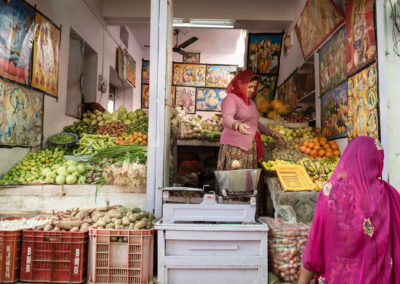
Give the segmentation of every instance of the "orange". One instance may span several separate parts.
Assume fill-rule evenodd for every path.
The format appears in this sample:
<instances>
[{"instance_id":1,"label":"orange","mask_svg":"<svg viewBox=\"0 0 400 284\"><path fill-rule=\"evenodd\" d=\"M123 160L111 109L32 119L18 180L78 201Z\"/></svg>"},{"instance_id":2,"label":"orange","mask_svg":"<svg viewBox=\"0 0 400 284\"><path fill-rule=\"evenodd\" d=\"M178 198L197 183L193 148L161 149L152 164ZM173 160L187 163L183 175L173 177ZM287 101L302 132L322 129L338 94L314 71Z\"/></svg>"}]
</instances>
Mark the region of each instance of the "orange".
<instances>
[{"instance_id":1,"label":"orange","mask_svg":"<svg viewBox=\"0 0 400 284\"><path fill-rule=\"evenodd\" d=\"M333 140L332 140L328 142L331 146L334 145L336 145L336 142Z\"/></svg>"},{"instance_id":2,"label":"orange","mask_svg":"<svg viewBox=\"0 0 400 284\"><path fill-rule=\"evenodd\" d=\"M295 146L297 148L301 147L299 145L299 144L296 143Z\"/></svg>"},{"instance_id":3,"label":"orange","mask_svg":"<svg viewBox=\"0 0 400 284\"><path fill-rule=\"evenodd\" d=\"M308 144L310 144L306 141L304 141L303 144L303 146L308 147Z\"/></svg>"},{"instance_id":4,"label":"orange","mask_svg":"<svg viewBox=\"0 0 400 284\"><path fill-rule=\"evenodd\" d=\"M335 144L330 147L334 150L338 150L340 148Z\"/></svg>"},{"instance_id":5,"label":"orange","mask_svg":"<svg viewBox=\"0 0 400 284\"><path fill-rule=\"evenodd\" d=\"M302 153L304 153L306 149L306 147L304 146L302 146L299 148Z\"/></svg>"},{"instance_id":6,"label":"orange","mask_svg":"<svg viewBox=\"0 0 400 284\"><path fill-rule=\"evenodd\" d=\"M314 148L312 149L315 149L317 151L321 149L320 144L315 144Z\"/></svg>"},{"instance_id":7,"label":"orange","mask_svg":"<svg viewBox=\"0 0 400 284\"><path fill-rule=\"evenodd\" d=\"M339 157L340 155L340 151L338 150L336 150L332 153L336 156Z\"/></svg>"},{"instance_id":8,"label":"orange","mask_svg":"<svg viewBox=\"0 0 400 284\"><path fill-rule=\"evenodd\" d=\"M313 147L314 149L315 144L313 142L309 142L308 145L308 147L312 149Z\"/></svg>"},{"instance_id":9,"label":"orange","mask_svg":"<svg viewBox=\"0 0 400 284\"><path fill-rule=\"evenodd\" d=\"M319 143L319 139L320 138L316 137L311 140L315 143Z\"/></svg>"},{"instance_id":10,"label":"orange","mask_svg":"<svg viewBox=\"0 0 400 284\"><path fill-rule=\"evenodd\" d=\"M333 153L331 151L327 151L329 152L326 152L326 157L331 158L333 157Z\"/></svg>"},{"instance_id":11,"label":"orange","mask_svg":"<svg viewBox=\"0 0 400 284\"><path fill-rule=\"evenodd\" d=\"M321 137L320 140L321 145L322 143L326 144L327 142L327 138L325 137Z\"/></svg>"},{"instance_id":12,"label":"orange","mask_svg":"<svg viewBox=\"0 0 400 284\"><path fill-rule=\"evenodd\" d=\"M317 155L317 151L315 150L311 150L310 154L313 155Z\"/></svg>"},{"instance_id":13,"label":"orange","mask_svg":"<svg viewBox=\"0 0 400 284\"><path fill-rule=\"evenodd\" d=\"M323 157L325 155L326 151L322 149L318 151L319 156Z\"/></svg>"},{"instance_id":14,"label":"orange","mask_svg":"<svg viewBox=\"0 0 400 284\"><path fill-rule=\"evenodd\" d=\"M306 154L310 154L311 150L310 148L306 148L305 151Z\"/></svg>"},{"instance_id":15,"label":"orange","mask_svg":"<svg viewBox=\"0 0 400 284\"><path fill-rule=\"evenodd\" d=\"M330 145L326 143L324 144L321 143L321 145L322 145L324 149L326 149L330 148Z\"/></svg>"}]
</instances>

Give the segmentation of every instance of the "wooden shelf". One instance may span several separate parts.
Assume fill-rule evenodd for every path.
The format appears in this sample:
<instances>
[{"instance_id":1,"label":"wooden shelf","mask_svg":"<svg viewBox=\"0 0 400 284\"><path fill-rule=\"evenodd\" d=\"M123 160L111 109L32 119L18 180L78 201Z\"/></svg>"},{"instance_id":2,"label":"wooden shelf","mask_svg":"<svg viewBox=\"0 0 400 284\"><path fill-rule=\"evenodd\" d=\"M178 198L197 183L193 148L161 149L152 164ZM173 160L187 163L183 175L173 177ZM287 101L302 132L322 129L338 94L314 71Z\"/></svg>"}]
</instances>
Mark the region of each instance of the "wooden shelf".
<instances>
[{"instance_id":1,"label":"wooden shelf","mask_svg":"<svg viewBox=\"0 0 400 284\"><path fill-rule=\"evenodd\" d=\"M220 146L219 141L213 142L199 140L191 139L186 140L182 139L178 139L177 141L177 145L180 146L199 146L214 147L218 147Z\"/></svg>"},{"instance_id":2,"label":"wooden shelf","mask_svg":"<svg viewBox=\"0 0 400 284\"><path fill-rule=\"evenodd\" d=\"M315 90L314 90L309 93L305 95L301 98L297 100L297 103L306 102L311 102L315 100Z\"/></svg>"}]
</instances>

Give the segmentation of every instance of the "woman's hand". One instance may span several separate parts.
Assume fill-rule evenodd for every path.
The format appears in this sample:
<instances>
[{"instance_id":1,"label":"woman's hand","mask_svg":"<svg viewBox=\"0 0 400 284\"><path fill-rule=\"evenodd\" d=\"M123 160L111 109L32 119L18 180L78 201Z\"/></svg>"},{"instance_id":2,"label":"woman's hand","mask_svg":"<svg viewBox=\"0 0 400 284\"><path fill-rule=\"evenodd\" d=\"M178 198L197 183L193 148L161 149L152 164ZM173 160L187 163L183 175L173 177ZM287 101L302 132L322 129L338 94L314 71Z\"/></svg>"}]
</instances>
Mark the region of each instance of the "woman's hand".
<instances>
[{"instance_id":1,"label":"woman's hand","mask_svg":"<svg viewBox=\"0 0 400 284\"><path fill-rule=\"evenodd\" d=\"M245 135L249 135L253 133L247 131L246 129L250 127L247 124L241 123L235 121L232 125L232 129L236 131L238 131L242 134Z\"/></svg>"},{"instance_id":2,"label":"woman's hand","mask_svg":"<svg viewBox=\"0 0 400 284\"><path fill-rule=\"evenodd\" d=\"M299 277L298 284L308 284L310 283L312 279L314 279L316 273L314 272L307 271L303 266L302 264L300 268L300 273Z\"/></svg>"},{"instance_id":3,"label":"woman's hand","mask_svg":"<svg viewBox=\"0 0 400 284\"><path fill-rule=\"evenodd\" d=\"M286 143L286 141L284 137L284 136L279 133L274 131L271 136L280 143L282 144Z\"/></svg>"}]
</instances>

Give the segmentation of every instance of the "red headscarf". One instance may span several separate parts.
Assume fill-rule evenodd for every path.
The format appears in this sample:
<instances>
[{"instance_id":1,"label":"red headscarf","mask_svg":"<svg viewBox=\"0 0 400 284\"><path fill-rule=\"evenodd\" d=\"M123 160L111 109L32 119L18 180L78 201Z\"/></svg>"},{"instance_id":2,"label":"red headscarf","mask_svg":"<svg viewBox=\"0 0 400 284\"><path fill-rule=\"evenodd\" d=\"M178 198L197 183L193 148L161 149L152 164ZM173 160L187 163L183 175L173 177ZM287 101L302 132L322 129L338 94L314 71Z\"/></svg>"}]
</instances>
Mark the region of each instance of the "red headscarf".
<instances>
[{"instance_id":1,"label":"red headscarf","mask_svg":"<svg viewBox=\"0 0 400 284\"><path fill-rule=\"evenodd\" d=\"M252 98L257 94L258 86L254 89L253 95L252 93L250 97L247 96L248 85L252 78L257 76L253 71L249 70L243 70L233 78L226 89L226 94L232 93L238 96L248 105L250 105L249 97ZM257 157L257 161L261 161L263 154L263 146L262 142L261 137L258 131L257 131L255 136L256 140Z\"/></svg>"},{"instance_id":2,"label":"red headscarf","mask_svg":"<svg viewBox=\"0 0 400 284\"><path fill-rule=\"evenodd\" d=\"M258 76L255 73L250 70L245 70L243 71L242 71L233 78L226 89L226 93L229 94L229 93L233 93L240 97L249 105L250 103L247 93L248 85L252 77ZM257 87L256 87L254 92L250 97L250 98L254 97L257 93Z\"/></svg>"}]
</instances>

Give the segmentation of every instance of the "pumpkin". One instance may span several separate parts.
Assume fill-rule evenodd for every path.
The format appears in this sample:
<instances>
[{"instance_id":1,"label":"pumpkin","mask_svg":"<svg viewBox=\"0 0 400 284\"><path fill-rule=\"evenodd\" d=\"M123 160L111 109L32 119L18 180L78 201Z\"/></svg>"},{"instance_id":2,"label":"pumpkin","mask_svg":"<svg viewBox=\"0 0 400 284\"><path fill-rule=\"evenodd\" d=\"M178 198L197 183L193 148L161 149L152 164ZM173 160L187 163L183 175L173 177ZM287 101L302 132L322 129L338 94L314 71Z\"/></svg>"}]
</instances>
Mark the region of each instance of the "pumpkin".
<instances>
[{"instance_id":1,"label":"pumpkin","mask_svg":"<svg viewBox=\"0 0 400 284\"><path fill-rule=\"evenodd\" d=\"M271 102L271 107L272 105L273 110L277 111L283 104L282 101L276 99Z\"/></svg>"},{"instance_id":2,"label":"pumpkin","mask_svg":"<svg viewBox=\"0 0 400 284\"><path fill-rule=\"evenodd\" d=\"M278 114L282 115L286 115L290 113L291 109L291 106L288 104L284 104L286 105L281 105L278 109L278 111L277 109Z\"/></svg>"}]
</instances>

